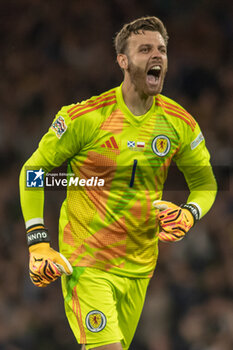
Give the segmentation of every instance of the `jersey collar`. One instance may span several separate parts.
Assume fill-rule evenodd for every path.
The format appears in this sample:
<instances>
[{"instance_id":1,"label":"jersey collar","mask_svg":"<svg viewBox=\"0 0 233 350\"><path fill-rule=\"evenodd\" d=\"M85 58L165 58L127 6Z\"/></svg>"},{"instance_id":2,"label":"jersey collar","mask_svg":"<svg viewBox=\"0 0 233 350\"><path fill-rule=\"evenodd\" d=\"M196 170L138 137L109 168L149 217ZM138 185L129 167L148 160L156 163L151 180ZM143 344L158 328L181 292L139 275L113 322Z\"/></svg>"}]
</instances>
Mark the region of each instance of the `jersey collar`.
<instances>
[{"instance_id":1,"label":"jersey collar","mask_svg":"<svg viewBox=\"0 0 233 350\"><path fill-rule=\"evenodd\" d=\"M122 91L122 84L118 87L116 89L116 93L117 103L120 109L124 114L125 116L129 121L129 122L135 126L139 126L149 119L151 115L155 112L155 98L153 99L153 103L150 109L144 114L139 116L135 116L128 108L124 101Z\"/></svg>"}]
</instances>

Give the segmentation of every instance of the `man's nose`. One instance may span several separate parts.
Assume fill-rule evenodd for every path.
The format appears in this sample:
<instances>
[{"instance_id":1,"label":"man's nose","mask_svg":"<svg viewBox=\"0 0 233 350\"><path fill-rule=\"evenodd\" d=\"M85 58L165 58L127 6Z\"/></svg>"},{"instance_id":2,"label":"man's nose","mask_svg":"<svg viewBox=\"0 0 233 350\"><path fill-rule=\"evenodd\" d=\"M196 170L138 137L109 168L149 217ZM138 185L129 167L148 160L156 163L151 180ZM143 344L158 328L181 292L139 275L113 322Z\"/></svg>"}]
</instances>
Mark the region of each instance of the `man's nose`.
<instances>
[{"instance_id":1,"label":"man's nose","mask_svg":"<svg viewBox=\"0 0 233 350\"><path fill-rule=\"evenodd\" d=\"M162 55L159 49L157 48L155 48L152 52L152 58L161 58Z\"/></svg>"}]
</instances>

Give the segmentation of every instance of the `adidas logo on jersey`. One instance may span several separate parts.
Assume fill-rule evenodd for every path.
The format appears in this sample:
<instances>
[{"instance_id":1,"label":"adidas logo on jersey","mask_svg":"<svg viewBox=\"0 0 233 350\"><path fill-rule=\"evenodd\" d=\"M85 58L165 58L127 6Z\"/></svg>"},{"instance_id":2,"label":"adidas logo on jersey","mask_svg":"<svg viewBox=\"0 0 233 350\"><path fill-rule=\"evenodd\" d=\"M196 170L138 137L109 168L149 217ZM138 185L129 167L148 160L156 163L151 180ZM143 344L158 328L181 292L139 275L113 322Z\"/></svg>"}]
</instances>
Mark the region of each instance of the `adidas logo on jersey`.
<instances>
[{"instance_id":1,"label":"adidas logo on jersey","mask_svg":"<svg viewBox=\"0 0 233 350\"><path fill-rule=\"evenodd\" d=\"M104 141L106 142L102 144L101 147L105 148L114 149L119 149L119 148L114 137L112 136L111 138L106 141Z\"/></svg>"}]
</instances>

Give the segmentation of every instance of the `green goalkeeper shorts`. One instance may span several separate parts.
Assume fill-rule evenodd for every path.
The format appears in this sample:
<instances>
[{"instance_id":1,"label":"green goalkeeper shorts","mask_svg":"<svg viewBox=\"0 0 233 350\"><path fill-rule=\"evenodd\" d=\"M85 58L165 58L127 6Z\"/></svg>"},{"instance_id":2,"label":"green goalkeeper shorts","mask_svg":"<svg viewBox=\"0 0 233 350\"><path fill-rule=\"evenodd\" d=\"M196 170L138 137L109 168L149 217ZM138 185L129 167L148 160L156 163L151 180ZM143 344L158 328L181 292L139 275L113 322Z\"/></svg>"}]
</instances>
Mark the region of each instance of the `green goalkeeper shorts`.
<instances>
[{"instance_id":1,"label":"green goalkeeper shorts","mask_svg":"<svg viewBox=\"0 0 233 350\"><path fill-rule=\"evenodd\" d=\"M62 288L64 297L66 314L71 328L79 344L86 344L86 350L99 346L114 343L121 342L123 349L128 349L134 335L142 310L149 281L149 278L129 278L116 275L95 268L75 267L72 276L62 276Z\"/></svg>"}]
</instances>

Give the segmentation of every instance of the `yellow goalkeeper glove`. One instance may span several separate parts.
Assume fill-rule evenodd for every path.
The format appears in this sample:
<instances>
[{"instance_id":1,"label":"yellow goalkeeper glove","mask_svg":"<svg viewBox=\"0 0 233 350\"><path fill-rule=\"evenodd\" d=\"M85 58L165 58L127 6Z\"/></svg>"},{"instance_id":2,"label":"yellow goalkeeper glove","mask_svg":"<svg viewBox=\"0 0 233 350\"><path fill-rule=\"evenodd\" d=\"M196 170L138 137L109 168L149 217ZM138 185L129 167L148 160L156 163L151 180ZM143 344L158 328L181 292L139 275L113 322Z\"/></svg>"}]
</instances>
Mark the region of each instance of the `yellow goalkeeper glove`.
<instances>
[{"instance_id":1,"label":"yellow goalkeeper glove","mask_svg":"<svg viewBox=\"0 0 233 350\"><path fill-rule=\"evenodd\" d=\"M189 204L184 204L179 207L171 202L158 200L153 202L153 206L160 211L157 216L160 226L162 230L158 236L160 241L167 242L172 242L181 240L199 218L199 211L195 205Z\"/></svg>"},{"instance_id":2,"label":"yellow goalkeeper glove","mask_svg":"<svg viewBox=\"0 0 233 350\"><path fill-rule=\"evenodd\" d=\"M27 239L29 247L30 256L29 261L29 274L32 282L38 287L45 287L49 284L54 281L63 274L70 275L73 271L72 267L67 259L60 253L56 251L50 247L50 241L48 231L42 226L38 227L32 228L28 230Z\"/></svg>"}]
</instances>

